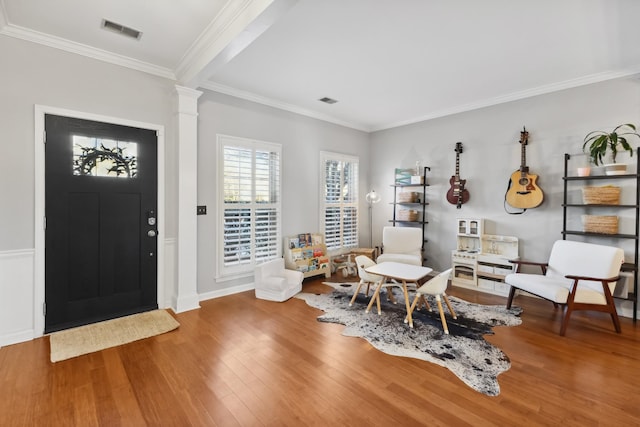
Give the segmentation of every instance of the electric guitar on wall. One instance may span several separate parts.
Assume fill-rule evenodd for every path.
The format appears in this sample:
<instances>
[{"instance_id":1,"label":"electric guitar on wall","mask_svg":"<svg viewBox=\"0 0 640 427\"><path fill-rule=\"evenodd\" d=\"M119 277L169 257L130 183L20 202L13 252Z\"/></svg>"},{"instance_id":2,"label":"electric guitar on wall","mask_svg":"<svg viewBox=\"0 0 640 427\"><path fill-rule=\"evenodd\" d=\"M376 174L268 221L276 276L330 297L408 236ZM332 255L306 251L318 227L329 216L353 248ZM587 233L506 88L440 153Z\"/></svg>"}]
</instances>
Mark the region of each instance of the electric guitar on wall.
<instances>
[{"instance_id":1,"label":"electric guitar on wall","mask_svg":"<svg viewBox=\"0 0 640 427\"><path fill-rule=\"evenodd\" d=\"M451 188L447 192L446 197L448 202L455 205L460 209L462 204L466 203L469 199L470 195L467 189L464 188L467 180L461 180L459 174L459 156L463 151L461 142L457 142L455 148L456 156L455 175L450 178Z\"/></svg>"},{"instance_id":2,"label":"electric guitar on wall","mask_svg":"<svg viewBox=\"0 0 640 427\"><path fill-rule=\"evenodd\" d=\"M544 198L542 190L536 185L537 175L530 174L528 166L526 164L526 146L528 142L528 133L524 127L520 137L521 151L521 164L520 169L511 174L509 187L505 196L506 201L510 206L521 209L534 208L538 206L542 203Z\"/></svg>"}]
</instances>

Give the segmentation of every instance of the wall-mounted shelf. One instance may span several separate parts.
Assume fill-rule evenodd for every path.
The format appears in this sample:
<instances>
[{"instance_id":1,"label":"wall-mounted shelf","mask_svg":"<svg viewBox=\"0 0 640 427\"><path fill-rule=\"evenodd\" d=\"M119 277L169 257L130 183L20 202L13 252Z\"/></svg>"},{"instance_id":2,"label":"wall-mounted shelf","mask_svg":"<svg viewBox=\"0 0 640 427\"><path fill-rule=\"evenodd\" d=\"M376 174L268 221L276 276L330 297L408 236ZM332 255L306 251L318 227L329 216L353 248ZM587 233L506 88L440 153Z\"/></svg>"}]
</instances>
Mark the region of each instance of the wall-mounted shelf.
<instances>
[{"instance_id":1,"label":"wall-mounted shelf","mask_svg":"<svg viewBox=\"0 0 640 427\"><path fill-rule=\"evenodd\" d=\"M389 221L395 226L416 226L421 227L422 231L423 249L424 252L424 242L426 242L426 224L428 224L426 217L426 206L429 204L426 199L426 188L429 186L427 182L427 172L431 168L423 166L422 171L421 182L404 184L395 183L391 185L394 190L393 202L391 203L393 210L392 217ZM418 200L405 199L401 196L408 193L415 194L418 198ZM411 218L412 212L415 212L415 218Z\"/></svg>"},{"instance_id":2,"label":"wall-mounted shelf","mask_svg":"<svg viewBox=\"0 0 640 427\"><path fill-rule=\"evenodd\" d=\"M569 172L570 154L564 154L564 174L563 178L564 184L563 205L563 228L561 232L564 240L571 236L581 236L590 240L605 239L623 239L634 240L632 254L634 262L624 262L621 271L631 273L632 291L622 295L614 295L616 298L633 301L633 320L637 321L638 287L638 244L640 228L640 162L636 163L636 174L579 176L570 176ZM621 182L625 180L633 182L633 186L627 186L624 190L635 192L634 204L598 204L569 202L568 197L570 183L577 186L595 181ZM568 220L574 216L573 212L578 211L583 213L595 210L613 212L632 209L634 213L633 220L635 229L633 235L629 232L620 232L611 234L590 232L568 228Z\"/></svg>"}]
</instances>

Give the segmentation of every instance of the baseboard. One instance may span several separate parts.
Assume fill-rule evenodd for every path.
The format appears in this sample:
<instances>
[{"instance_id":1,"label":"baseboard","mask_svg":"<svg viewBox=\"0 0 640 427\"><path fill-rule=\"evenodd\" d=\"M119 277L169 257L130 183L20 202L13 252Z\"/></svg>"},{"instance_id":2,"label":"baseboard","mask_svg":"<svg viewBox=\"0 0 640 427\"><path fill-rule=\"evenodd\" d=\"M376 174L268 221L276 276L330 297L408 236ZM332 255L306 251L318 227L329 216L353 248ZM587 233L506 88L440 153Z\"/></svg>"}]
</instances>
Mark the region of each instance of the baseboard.
<instances>
[{"instance_id":1,"label":"baseboard","mask_svg":"<svg viewBox=\"0 0 640 427\"><path fill-rule=\"evenodd\" d=\"M202 301L213 299L230 295L255 289L255 286L253 282L250 283L226 288L219 290L199 294L199 300Z\"/></svg>"},{"instance_id":2,"label":"baseboard","mask_svg":"<svg viewBox=\"0 0 640 427\"><path fill-rule=\"evenodd\" d=\"M7 334L0 336L0 349L1 347L19 343L33 340L35 337L34 330L26 330L23 331Z\"/></svg>"}]
</instances>

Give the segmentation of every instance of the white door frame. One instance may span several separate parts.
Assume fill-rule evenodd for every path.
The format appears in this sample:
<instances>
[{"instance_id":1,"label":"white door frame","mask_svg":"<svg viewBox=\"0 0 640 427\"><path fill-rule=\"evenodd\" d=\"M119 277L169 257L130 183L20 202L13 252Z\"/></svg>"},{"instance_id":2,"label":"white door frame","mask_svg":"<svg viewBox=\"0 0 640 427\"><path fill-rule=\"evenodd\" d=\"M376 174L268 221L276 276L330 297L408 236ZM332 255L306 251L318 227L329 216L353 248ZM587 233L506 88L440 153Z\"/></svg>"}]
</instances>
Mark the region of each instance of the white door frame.
<instances>
[{"instance_id":1,"label":"white door frame","mask_svg":"<svg viewBox=\"0 0 640 427\"><path fill-rule=\"evenodd\" d=\"M45 146L44 142L45 126L45 114L49 114L95 121L156 131L157 137L157 171L158 175L157 186L157 225L159 238L157 244L157 297L158 307L165 308L164 246L163 239L165 228L165 195L164 126L125 119L82 112L41 105L35 105L34 117L35 129L34 137L35 151L35 204L34 231L35 245L34 268L34 337L39 337L44 334L45 322L44 308L45 298L45 232L44 228L45 208Z\"/></svg>"}]
</instances>

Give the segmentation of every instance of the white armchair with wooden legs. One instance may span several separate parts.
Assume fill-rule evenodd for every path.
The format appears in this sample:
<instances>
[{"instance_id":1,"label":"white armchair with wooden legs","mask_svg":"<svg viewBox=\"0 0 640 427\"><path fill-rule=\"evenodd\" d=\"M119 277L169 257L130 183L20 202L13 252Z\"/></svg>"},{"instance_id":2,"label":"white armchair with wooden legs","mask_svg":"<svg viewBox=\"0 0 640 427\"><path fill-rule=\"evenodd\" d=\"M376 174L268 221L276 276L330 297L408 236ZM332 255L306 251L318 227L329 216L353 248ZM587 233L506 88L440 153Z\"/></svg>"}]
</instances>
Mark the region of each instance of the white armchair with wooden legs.
<instances>
[{"instance_id":1,"label":"white armchair with wooden legs","mask_svg":"<svg viewBox=\"0 0 640 427\"><path fill-rule=\"evenodd\" d=\"M614 290L624 258L623 250L619 248L575 241L557 240L553 246L547 263L520 261L513 261L516 265L516 273L505 276L505 282L511 286L507 304L510 309L517 289L551 301L555 306L560 305L564 307L565 312L560 329L560 335L564 336L568 325L571 313L576 310L590 310L610 313L616 332L621 333L621 328L612 294ZM540 266L542 274L530 274L520 273L519 268L523 265Z\"/></svg>"},{"instance_id":2,"label":"white armchair with wooden legs","mask_svg":"<svg viewBox=\"0 0 640 427\"><path fill-rule=\"evenodd\" d=\"M454 320L458 318L448 299L446 293L448 282L452 270L451 268L440 273L425 283L416 290L416 295L410 308L411 314L419 304L425 305L431 312L432 310L424 296L429 295L434 296L436 300L443 328L445 334L449 334L449 331L441 301L443 298Z\"/></svg>"}]
</instances>

